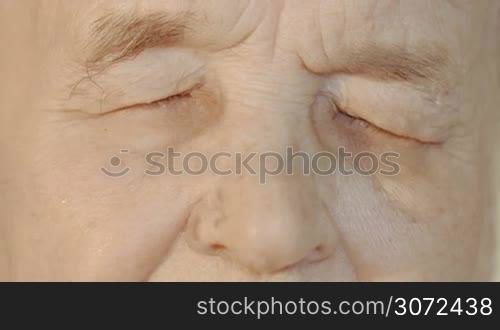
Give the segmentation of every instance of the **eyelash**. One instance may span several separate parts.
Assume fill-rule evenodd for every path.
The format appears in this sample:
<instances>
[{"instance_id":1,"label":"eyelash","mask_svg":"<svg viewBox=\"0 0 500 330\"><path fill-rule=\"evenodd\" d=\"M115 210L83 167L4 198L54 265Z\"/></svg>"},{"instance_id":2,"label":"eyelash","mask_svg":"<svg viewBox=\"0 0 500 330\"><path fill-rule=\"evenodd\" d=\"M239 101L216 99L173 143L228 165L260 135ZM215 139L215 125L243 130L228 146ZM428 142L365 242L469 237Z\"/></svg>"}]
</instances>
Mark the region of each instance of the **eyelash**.
<instances>
[{"instance_id":1,"label":"eyelash","mask_svg":"<svg viewBox=\"0 0 500 330\"><path fill-rule=\"evenodd\" d=\"M380 127L362 118L351 115L344 110L337 106L337 110L338 114L344 116L348 120L350 120L350 126L358 125L358 130L360 126L364 130L371 131L367 133L373 133L382 134L389 137L398 139L403 141L407 141L424 145L440 145L440 143L438 142L424 141L417 138L412 137L395 133Z\"/></svg>"},{"instance_id":2,"label":"eyelash","mask_svg":"<svg viewBox=\"0 0 500 330\"><path fill-rule=\"evenodd\" d=\"M175 102L178 101L185 99L188 99L192 97L194 92L198 90L203 87L203 83L198 83L186 90L177 94L152 102L147 105L157 109L155 108L161 107L165 105L170 105Z\"/></svg>"},{"instance_id":3,"label":"eyelash","mask_svg":"<svg viewBox=\"0 0 500 330\"><path fill-rule=\"evenodd\" d=\"M357 125L357 126L362 128L363 129L371 129L381 133L390 134L392 134L391 133L381 128L362 118L354 116L350 114L346 111L337 106L337 112L336 116L339 115L343 116L348 120L350 121L351 126Z\"/></svg>"},{"instance_id":4,"label":"eyelash","mask_svg":"<svg viewBox=\"0 0 500 330\"><path fill-rule=\"evenodd\" d=\"M169 105L174 102L181 100L181 99L190 98L192 97L192 89L188 91L177 94L155 101L152 102L148 104L147 103L147 107L151 107L156 108L161 107L165 105Z\"/></svg>"}]
</instances>

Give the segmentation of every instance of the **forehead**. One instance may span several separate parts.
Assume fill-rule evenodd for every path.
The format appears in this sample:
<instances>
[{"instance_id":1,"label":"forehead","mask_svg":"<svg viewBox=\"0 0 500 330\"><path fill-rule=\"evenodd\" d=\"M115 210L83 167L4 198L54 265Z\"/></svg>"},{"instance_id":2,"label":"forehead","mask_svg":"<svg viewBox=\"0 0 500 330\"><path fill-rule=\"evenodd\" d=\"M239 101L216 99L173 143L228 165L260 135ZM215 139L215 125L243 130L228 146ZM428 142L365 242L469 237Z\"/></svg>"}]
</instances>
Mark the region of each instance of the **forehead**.
<instances>
[{"instance_id":1,"label":"forehead","mask_svg":"<svg viewBox=\"0 0 500 330\"><path fill-rule=\"evenodd\" d=\"M417 49L456 48L464 26L471 30L470 10L460 1L436 0L399 0L314 0L306 1L284 0L93 0L84 2L68 1L59 2L71 13L65 16L71 18L65 25L74 27L77 37L83 43L75 43L74 33L70 37L72 45L88 45L90 40L102 37L93 34L103 21L108 23L107 28L122 24L147 26L147 20L137 21L133 17L162 15L168 20L182 16L189 16L189 20L184 21L183 38L186 45L197 47L208 47L214 49L226 49L234 46L251 35L261 34L256 38L267 39L296 53L306 60L318 65L318 71L339 69L332 66L331 59L341 62L345 58L366 52L369 45L381 45L385 47L403 47L411 52ZM112 16L120 18L129 17L124 20L105 20ZM149 28L155 31L163 28L153 26ZM123 37L125 29L122 27L120 32ZM76 53L81 53L83 49L77 49ZM114 32L112 28L104 32ZM325 55L319 59L318 54ZM462 52L453 49L457 54Z\"/></svg>"},{"instance_id":2,"label":"forehead","mask_svg":"<svg viewBox=\"0 0 500 330\"><path fill-rule=\"evenodd\" d=\"M321 33L327 37L323 40L326 44L335 43L336 47L342 38L365 40L389 38L408 42L431 39L453 39L463 28L464 23L468 23L470 28L471 2L456 0L398 0L311 0L307 1L287 0L92 0L88 1L59 1L60 6L67 7L73 11L71 24L84 31L92 22L102 16L112 13L132 13L141 14L162 12L172 15L183 12L188 12L199 19L192 21L191 31L197 35L209 39L215 35L221 40L237 34L249 34L259 23L276 21L276 29L279 25L287 27L279 31L286 38L292 39L298 37L296 31L302 31L314 38L314 34ZM49 4L55 2L47 0Z\"/></svg>"}]
</instances>

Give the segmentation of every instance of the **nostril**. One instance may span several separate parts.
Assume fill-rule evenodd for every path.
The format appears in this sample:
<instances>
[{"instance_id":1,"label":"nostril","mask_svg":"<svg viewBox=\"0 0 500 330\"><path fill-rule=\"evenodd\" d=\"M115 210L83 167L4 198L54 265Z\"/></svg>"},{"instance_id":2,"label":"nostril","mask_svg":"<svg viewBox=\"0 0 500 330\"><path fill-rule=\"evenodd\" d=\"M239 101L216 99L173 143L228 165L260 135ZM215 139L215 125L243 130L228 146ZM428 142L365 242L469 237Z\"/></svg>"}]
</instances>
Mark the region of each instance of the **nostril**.
<instances>
[{"instance_id":1,"label":"nostril","mask_svg":"<svg viewBox=\"0 0 500 330\"><path fill-rule=\"evenodd\" d=\"M217 243L213 243L211 244L205 245L206 249L205 248L205 253L209 255L215 256L219 256L223 254L227 249L227 247L225 245Z\"/></svg>"},{"instance_id":2,"label":"nostril","mask_svg":"<svg viewBox=\"0 0 500 330\"><path fill-rule=\"evenodd\" d=\"M312 250L310 254L306 259L309 262L316 262L321 261L328 258L331 254L327 246L323 244L319 244Z\"/></svg>"},{"instance_id":3,"label":"nostril","mask_svg":"<svg viewBox=\"0 0 500 330\"><path fill-rule=\"evenodd\" d=\"M325 250L323 245L319 245L313 250L316 252L321 254L322 252L323 254Z\"/></svg>"},{"instance_id":4,"label":"nostril","mask_svg":"<svg viewBox=\"0 0 500 330\"><path fill-rule=\"evenodd\" d=\"M222 251L220 250L225 250L226 248L225 246L221 244L217 244L215 243L210 245L210 249L215 252Z\"/></svg>"}]
</instances>

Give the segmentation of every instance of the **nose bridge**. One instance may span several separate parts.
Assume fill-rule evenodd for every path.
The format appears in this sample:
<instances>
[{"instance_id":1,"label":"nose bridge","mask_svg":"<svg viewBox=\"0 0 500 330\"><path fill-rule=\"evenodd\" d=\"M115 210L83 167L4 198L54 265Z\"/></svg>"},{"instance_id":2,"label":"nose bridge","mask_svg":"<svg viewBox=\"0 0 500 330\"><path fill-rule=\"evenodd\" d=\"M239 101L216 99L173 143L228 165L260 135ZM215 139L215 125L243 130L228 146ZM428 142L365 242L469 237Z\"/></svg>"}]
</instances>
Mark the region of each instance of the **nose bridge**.
<instances>
[{"instance_id":1,"label":"nose bridge","mask_svg":"<svg viewBox=\"0 0 500 330\"><path fill-rule=\"evenodd\" d=\"M262 65L262 68L247 68L244 72L240 72L241 77L228 77L229 85L226 89L227 101L228 106L238 106L248 110L285 113L301 112L311 104L316 87L315 80L306 73L286 67L279 69L272 65Z\"/></svg>"},{"instance_id":2,"label":"nose bridge","mask_svg":"<svg viewBox=\"0 0 500 330\"><path fill-rule=\"evenodd\" d=\"M255 111L269 113L277 112L281 113L288 112L303 112L305 108L312 103L314 96L322 83L320 78L311 73L305 68L301 59L295 52L277 49L269 54L261 54L251 47L242 46L242 48L229 51L213 62L212 67L223 90L226 106L244 111Z\"/></svg>"},{"instance_id":3,"label":"nose bridge","mask_svg":"<svg viewBox=\"0 0 500 330\"><path fill-rule=\"evenodd\" d=\"M321 82L317 78L313 77L294 60L290 60L279 64L265 62L247 63L242 67L229 64L224 67L224 72L219 79L222 86L225 112L221 132L226 137L220 136L225 140L224 145L234 151L273 152L282 152L288 147L309 149L301 151L314 151L315 147L313 142L315 135L311 118L311 107L314 101Z\"/></svg>"},{"instance_id":4,"label":"nose bridge","mask_svg":"<svg viewBox=\"0 0 500 330\"><path fill-rule=\"evenodd\" d=\"M298 263L320 260L329 256L335 248L337 237L333 222L316 191L312 178L297 176L290 177L285 175L274 177L266 184L259 183L255 177L247 175L241 177L224 179L219 186L205 196L193 210L188 226L188 232L192 246L203 253L220 254L258 273L268 273L277 271Z\"/></svg>"},{"instance_id":5,"label":"nose bridge","mask_svg":"<svg viewBox=\"0 0 500 330\"><path fill-rule=\"evenodd\" d=\"M223 92L225 110L223 127L217 135L225 146L244 155L250 152L258 154L249 164L256 170L254 174L247 171L228 176L218 177L210 191L206 193L193 208L188 223L187 236L191 246L200 252L225 256L258 273L274 272L301 262L320 260L329 256L336 246L337 236L333 222L318 192L315 178L311 175L305 175L300 171L290 173L284 170L267 178L264 185L259 173L269 166L267 157L263 162L263 153L274 152L286 163L286 149L291 146L296 151L314 152L315 144L311 138L314 134L311 126L310 107L319 83L302 70L296 59L288 57L282 62L265 61L241 64L227 60L219 76Z\"/></svg>"}]
</instances>

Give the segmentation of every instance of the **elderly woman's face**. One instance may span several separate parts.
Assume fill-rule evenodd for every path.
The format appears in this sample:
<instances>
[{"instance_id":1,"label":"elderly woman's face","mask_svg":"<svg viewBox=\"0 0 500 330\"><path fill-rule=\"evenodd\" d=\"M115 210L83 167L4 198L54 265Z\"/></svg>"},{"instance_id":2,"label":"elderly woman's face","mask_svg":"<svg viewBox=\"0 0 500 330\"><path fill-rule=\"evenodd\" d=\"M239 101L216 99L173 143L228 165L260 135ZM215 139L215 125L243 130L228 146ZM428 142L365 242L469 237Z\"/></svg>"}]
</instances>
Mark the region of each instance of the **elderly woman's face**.
<instances>
[{"instance_id":1,"label":"elderly woman's face","mask_svg":"<svg viewBox=\"0 0 500 330\"><path fill-rule=\"evenodd\" d=\"M492 137L499 73L493 59L498 55L496 1L284 0L230 0L24 1L4 0L0 6L2 50L0 57L0 280L289 280L296 281L325 280L472 280L489 278L491 235L490 175L488 150Z\"/></svg>"}]
</instances>

